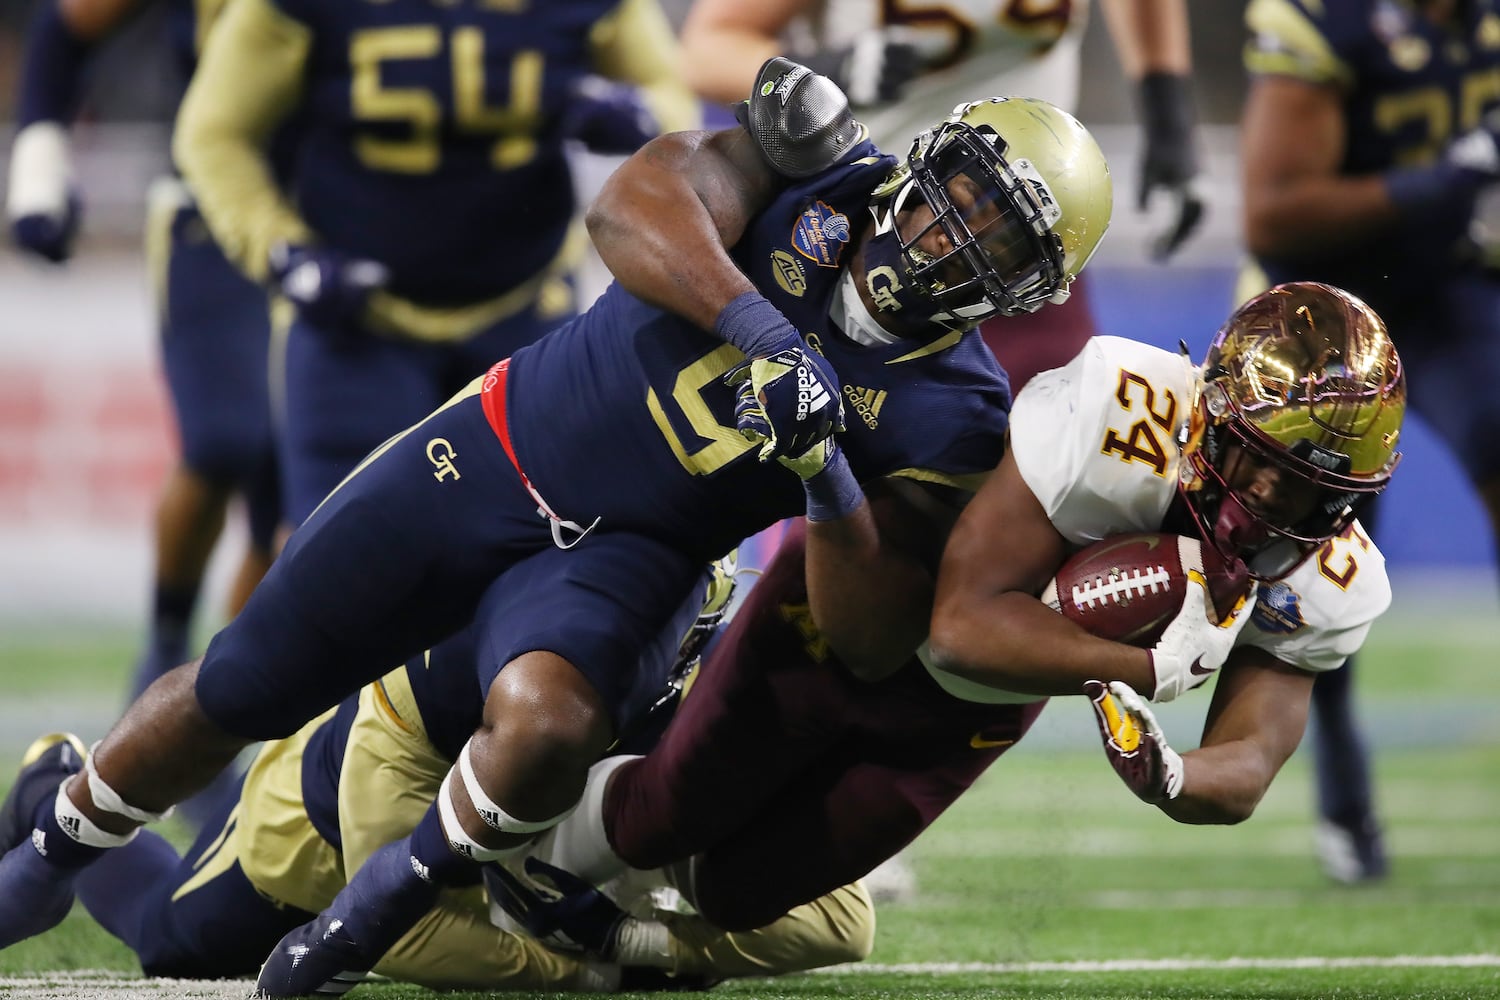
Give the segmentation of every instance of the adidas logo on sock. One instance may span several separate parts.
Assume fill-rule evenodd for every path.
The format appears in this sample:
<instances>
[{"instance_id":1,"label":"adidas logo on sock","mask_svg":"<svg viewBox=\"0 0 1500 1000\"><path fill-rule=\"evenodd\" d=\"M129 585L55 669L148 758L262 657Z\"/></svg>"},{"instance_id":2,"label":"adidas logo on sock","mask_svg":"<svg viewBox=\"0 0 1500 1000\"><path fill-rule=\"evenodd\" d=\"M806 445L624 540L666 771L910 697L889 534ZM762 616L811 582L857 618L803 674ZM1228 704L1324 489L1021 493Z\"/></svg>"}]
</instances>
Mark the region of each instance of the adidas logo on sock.
<instances>
[{"instance_id":1,"label":"adidas logo on sock","mask_svg":"<svg viewBox=\"0 0 1500 1000\"><path fill-rule=\"evenodd\" d=\"M40 829L33 829L31 837L31 841L35 849L42 857L46 857L48 853L46 847L46 834Z\"/></svg>"},{"instance_id":2,"label":"adidas logo on sock","mask_svg":"<svg viewBox=\"0 0 1500 1000\"><path fill-rule=\"evenodd\" d=\"M409 855L409 859L411 867L415 875L424 882L430 882L432 881L429 867L421 863L418 858L413 855Z\"/></svg>"}]
</instances>

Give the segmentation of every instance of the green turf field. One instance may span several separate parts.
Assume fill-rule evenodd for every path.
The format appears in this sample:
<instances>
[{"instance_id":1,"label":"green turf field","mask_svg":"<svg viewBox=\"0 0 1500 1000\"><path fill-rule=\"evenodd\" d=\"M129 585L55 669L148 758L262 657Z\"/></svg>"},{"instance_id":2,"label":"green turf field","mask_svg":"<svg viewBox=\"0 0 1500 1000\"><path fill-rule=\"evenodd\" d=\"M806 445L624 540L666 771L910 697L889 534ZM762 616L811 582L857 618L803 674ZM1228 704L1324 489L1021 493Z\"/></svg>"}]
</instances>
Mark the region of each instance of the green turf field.
<instances>
[{"instance_id":1,"label":"green turf field","mask_svg":"<svg viewBox=\"0 0 1500 1000\"><path fill-rule=\"evenodd\" d=\"M808 998L1370 997L1500 997L1500 722L1500 628L1489 615L1420 612L1382 623L1361 670L1361 702L1377 752L1377 783L1394 869L1389 882L1373 887L1337 887L1326 882L1313 861L1310 776L1305 755L1294 758L1251 821L1233 829L1179 827L1129 795L1097 752L1083 702L1052 705L1033 740L1014 751L916 844L912 856L921 887L916 902L881 908L875 953L864 966L780 980L726 984L714 992L739 996ZM134 979L132 957L77 912L58 930L0 953L0 997L153 997L245 995L246 984L145 983ZM17 663L40 665L7 703L81 713L106 725L118 699L111 674L130 658L120 636L82 635L69 642L33 640L0 646L7 678ZM1193 744L1205 699L1196 695L1162 713L1169 736L1183 749ZM385 1000L425 995L410 987L371 983L353 995ZM20 749L14 713L6 718L0 749L12 763Z\"/></svg>"}]
</instances>

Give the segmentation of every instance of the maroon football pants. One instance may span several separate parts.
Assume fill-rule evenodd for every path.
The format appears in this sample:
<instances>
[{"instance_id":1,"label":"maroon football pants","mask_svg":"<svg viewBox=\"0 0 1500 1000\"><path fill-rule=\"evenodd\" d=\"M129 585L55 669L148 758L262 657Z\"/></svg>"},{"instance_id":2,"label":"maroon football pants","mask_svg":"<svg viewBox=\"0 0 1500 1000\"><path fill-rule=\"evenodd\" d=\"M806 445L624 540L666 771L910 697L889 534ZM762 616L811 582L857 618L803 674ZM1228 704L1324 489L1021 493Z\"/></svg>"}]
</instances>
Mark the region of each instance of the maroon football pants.
<instances>
[{"instance_id":1,"label":"maroon football pants","mask_svg":"<svg viewBox=\"0 0 1500 1000\"><path fill-rule=\"evenodd\" d=\"M718 642L661 741L648 755L617 770L605 799L605 823L613 848L632 866L649 870L698 855L693 891L697 907L708 920L727 930L754 929L867 873L912 841L1032 725L1044 704L984 705L961 701L943 692L915 658L889 679L874 685L857 680L831 655L812 626L805 584L805 527L798 521Z\"/></svg>"}]
</instances>

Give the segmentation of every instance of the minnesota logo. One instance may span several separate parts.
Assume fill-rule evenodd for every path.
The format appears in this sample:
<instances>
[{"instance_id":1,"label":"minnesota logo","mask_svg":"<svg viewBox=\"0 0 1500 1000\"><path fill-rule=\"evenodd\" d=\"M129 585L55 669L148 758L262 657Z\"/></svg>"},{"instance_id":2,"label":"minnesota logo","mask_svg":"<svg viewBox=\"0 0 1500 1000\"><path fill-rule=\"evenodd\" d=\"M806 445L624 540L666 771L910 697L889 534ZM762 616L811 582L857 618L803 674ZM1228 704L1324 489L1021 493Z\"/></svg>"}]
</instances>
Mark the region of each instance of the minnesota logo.
<instances>
[{"instance_id":1,"label":"minnesota logo","mask_svg":"<svg viewBox=\"0 0 1500 1000\"><path fill-rule=\"evenodd\" d=\"M851 239L850 223L847 217L822 201L818 201L804 210L799 216L792 234L792 241L797 252L821 267L837 268L843 248Z\"/></svg>"},{"instance_id":2,"label":"minnesota logo","mask_svg":"<svg viewBox=\"0 0 1500 1000\"><path fill-rule=\"evenodd\" d=\"M807 284L802 264L787 250L777 249L770 254L773 277L779 286L786 292L795 297L800 297L806 292Z\"/></svg>"},{"instance_id":3,"label":"minnesota logo","mask_svg":"<svg viewBox=\"0 0 1500 1000\"><path fill-rule=\"evenodd\" d=\"M878 427L878 417L888 394L887 390L878 390L846 385L843 388L843 393L868 427L873 430Z\"/></svg>"}]
</instances>

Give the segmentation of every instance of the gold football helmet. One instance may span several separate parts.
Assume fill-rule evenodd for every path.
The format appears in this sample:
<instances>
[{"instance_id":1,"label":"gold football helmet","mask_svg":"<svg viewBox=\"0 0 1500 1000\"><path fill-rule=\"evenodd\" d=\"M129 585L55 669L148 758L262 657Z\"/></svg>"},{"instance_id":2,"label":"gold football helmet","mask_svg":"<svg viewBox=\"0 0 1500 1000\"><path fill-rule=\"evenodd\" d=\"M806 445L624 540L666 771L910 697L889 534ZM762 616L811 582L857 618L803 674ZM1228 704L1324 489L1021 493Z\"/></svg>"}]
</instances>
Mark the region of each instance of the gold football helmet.
<instances>
[{"instance_id":1,"label":"gold football helmet","mask_svg":"<svg viewBox=\"0 0 1500 1000\"><path fill-rule=\"evenodd\" d=\"M1181 492L1201 532L1227 558L1244 557L1261 580L1281 578L1330 538L1348 529L1360 506L1385 488L1400 458L1397 446L1407 400L1403 366L1382 319L1358 297L1329 285L1301 281L1277 286L1248 301L1234 312L1212 341L1202 368L1199 395L1184 434ZM1238 464L1275 467L1283 492L1301 497L1286 510L1265 509L1230 487L1240 475Z\"/></svg>"},{"instance_id":2,"label":"gold football helmet","mask_svg":"<svg viewBox=\"0 0 1500 1000\"><path fill-rule=\"evenodd\" d=\"M1112 184L1107 163L1095 140L1074 117L1047 102L1029 98L992 98L959 105L943 122L915 137L905 162L872 194L876 233L869 249L872 275L883 264L906 277L909 288L884 289L895 296L894 309L957 328L969 327L992 315L1032 312L1046 303L1066 300L1069 284L1093 254L1109 224L1112 208ZM902 238L895 221L899 212L918 203L912 197L921 197L934 217L910 238ZM940 227L946 251L937 257L919 247L918 241Z\"/></svg>"}]
</instances>

